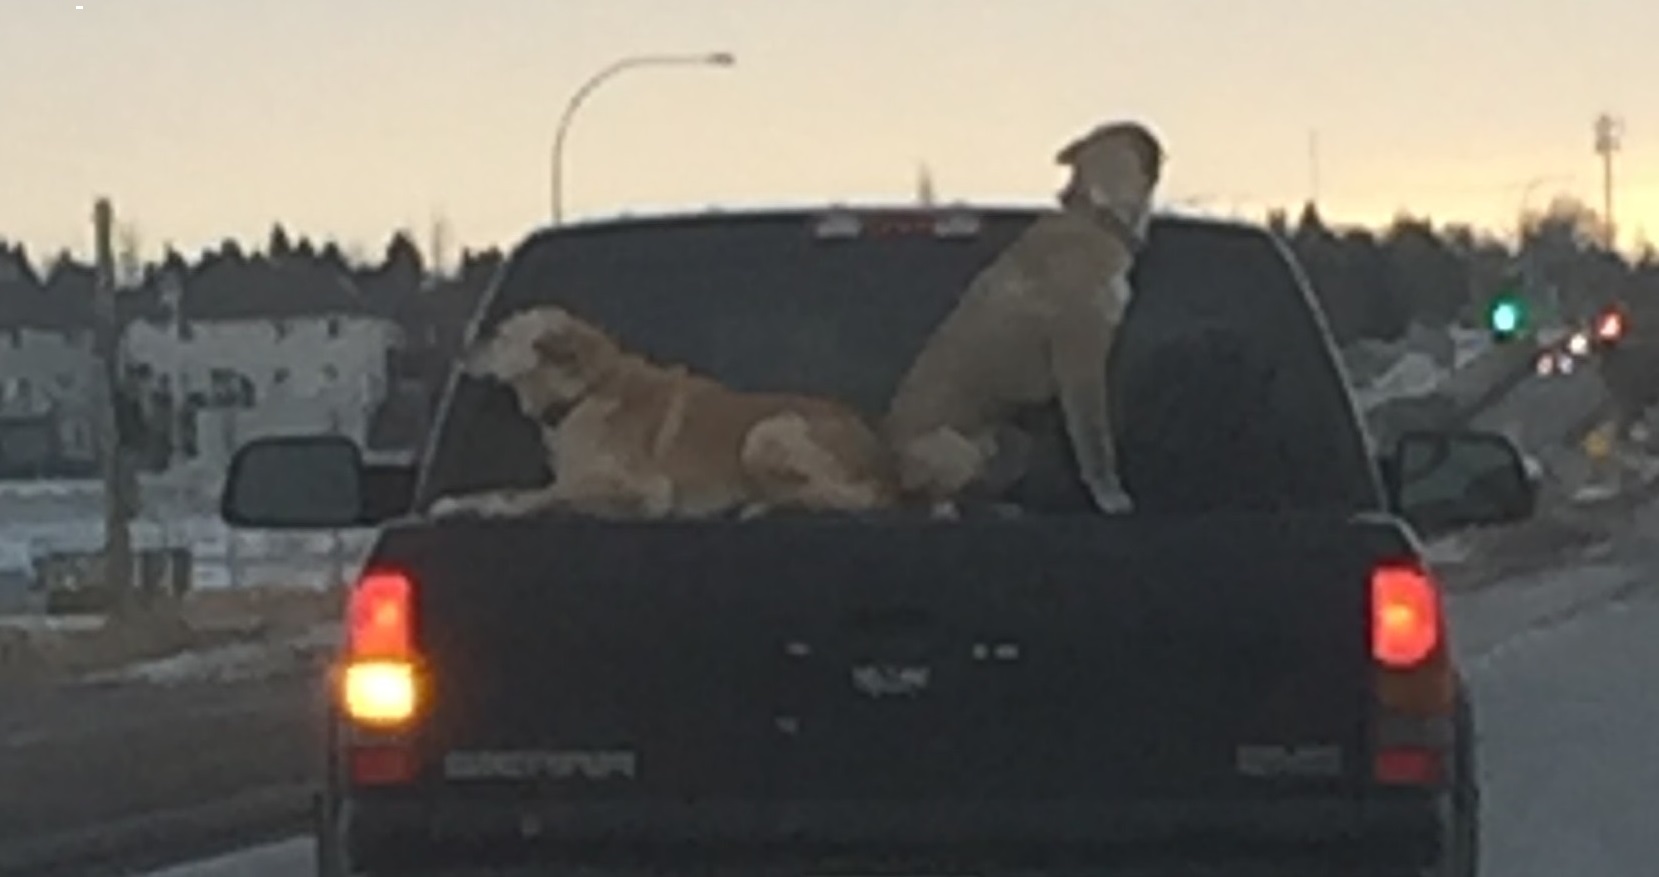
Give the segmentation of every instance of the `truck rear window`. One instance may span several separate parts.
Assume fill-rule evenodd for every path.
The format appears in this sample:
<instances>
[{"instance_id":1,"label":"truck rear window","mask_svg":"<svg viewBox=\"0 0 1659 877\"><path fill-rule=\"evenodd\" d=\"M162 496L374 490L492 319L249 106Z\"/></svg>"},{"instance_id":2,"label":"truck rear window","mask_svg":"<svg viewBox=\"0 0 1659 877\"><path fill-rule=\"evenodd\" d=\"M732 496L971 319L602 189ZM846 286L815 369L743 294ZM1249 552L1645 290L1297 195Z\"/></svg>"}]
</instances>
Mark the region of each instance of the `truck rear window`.
<instances>
[{"instance_id":1,"label":"truck rear window","mask_svg":"<svg viewBox=\"0 0 1659 877\"><path fill-rule=\"evenodd\" d=\"M517 249L485 304L476 331L524 308L555 302L609 329L624 345L659 362L684 364L739 389L805 392L840 399L878 417L919 348L976 274L1034 219L1033 211L1003 210L971 214L883 212L874 214L789 212L666 218L576 227L537 235ZM1188 220L1163 219L1154 224L1152 243L1136 272L1137 299L1119 346L1143 346L1182 328L1186 319L1245 322L1250 333L1295 362L1286 372L1302 384L1286 390L1304 410L1279 413L1325 421L1315 451L1348 472L1328 478L1322 502L1371 504L1375 491L1347 399L1320 328L1284 262L1262 234ZM541 485L549 478L536 428L521 416L505 388L462 377L452 386L421 484L420 501L477 490ZM1208 268L1190 258L1208 251L1220 263Z\"/></svg>"}]
</instances>

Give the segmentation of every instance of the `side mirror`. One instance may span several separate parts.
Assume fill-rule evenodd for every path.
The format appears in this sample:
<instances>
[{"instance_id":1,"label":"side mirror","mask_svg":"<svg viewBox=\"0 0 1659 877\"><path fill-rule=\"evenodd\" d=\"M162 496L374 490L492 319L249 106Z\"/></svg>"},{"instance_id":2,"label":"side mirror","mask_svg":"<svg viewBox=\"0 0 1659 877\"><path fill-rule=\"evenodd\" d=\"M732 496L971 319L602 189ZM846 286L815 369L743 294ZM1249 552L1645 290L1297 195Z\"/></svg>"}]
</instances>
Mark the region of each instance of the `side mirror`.
<instances>
[{"instance_id":1,"label":"side mirror","mask_svg":"<svg viewBox=\"0 0 1659 877\"><path fill-rule=\"evenodd\" d=\"M220 503L221 518L234 528L285 529L339 529L371 526L404 513L411 503L414 478L413 467L364 464L360 449L350 439L335 435L269 437L255 440L237 449L228 470Z\"/></svg>"},{"instance_id":2,"label":"side mirror","mask_svg":"<svg viewBox=\"0 0 1659 877\"><path fill-rule=\"evenodd\" d=\"M1424 536L1431 537L1465 527L1503 524L1529 519L1536 509L1539 477L1510 439L1495 433L1422 431L1403 434L1396 443L1394 451L1382 468L1394 509Z\"/></svg>"}]
</instances>

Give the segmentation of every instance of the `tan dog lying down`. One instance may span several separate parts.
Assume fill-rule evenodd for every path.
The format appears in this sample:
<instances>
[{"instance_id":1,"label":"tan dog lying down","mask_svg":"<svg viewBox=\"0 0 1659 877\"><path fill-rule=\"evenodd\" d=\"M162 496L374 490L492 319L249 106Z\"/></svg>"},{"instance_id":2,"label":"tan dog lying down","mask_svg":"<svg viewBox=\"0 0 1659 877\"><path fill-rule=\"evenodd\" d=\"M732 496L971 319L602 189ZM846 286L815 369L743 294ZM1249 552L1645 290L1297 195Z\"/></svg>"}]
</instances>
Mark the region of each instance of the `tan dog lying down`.
<instances>
[{"instance_id":1,"label":"tan dog lying down","mask_svg":"<svg viewBox=\"0 0 1659 877\"><path fill-rule=\"evenodd\" d=\"M501 381L513 389L522 413L540 423L554 481L541 489L476 494L437 502L432 514L521 515L554 508L605 517L706 517L737 511L747 516L775 507L854 511L885 507L893 502L893 480L886 448L854 409L826 400L791 394L738 392L679 366L665 367L623 350L607 333L556 306L530 309L511 316L462 355L466 373Z\"/></svg>"},{"instance_id":2,"label":"tan dog lying down","mask_svg":"<svg viewBox=\"0 0 1659 877\"><path fill-rule=\"evenodd\" d=\"M900 468L901 491L928 499L938 511L948 511L961 491L981 480L993 458L1006 451L1020 457L1019 449L998 447L1012 416L1022 407L1058 400L1081 475L1099 508L1110 511L1128 507L1115 471L1107 398L1106 360L1132 292L1127 277L1146 231L1153 194L1162 172L1164 153L1159 141L1142 125L1127 122L1103 125L1063 149L1056 160L1072 169L1071 183L1061 194L1061 209L1041 216L972 281L956 308L932 334L893 396L883 430Z\"/></svg>"}]
</instances>

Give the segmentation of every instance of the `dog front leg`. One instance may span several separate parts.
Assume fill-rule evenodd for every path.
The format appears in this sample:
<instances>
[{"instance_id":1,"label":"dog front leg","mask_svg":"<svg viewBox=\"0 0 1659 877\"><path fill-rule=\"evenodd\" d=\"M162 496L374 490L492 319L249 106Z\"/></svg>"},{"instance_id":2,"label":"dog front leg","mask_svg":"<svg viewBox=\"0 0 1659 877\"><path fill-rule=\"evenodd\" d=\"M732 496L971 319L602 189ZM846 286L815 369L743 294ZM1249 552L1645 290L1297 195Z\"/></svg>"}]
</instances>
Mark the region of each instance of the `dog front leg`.
<instances>
[{"instance_id":1,"label":"dog front leg","mask_svg":"<svg viewBox=\"0 0 1659 877\"><path fill-rule=\"evenodd\" d=\"M1091 312L1086 316L1070 315L1057 321L1054 328L1052 354L1053 375L1067 431L1082 478L1099 510L1110 513L1125 511L1131 506L1123 492L1115 468L1107 393L1106 364L1112 327L1103 313Z\"/></svg>"},{"instance_id":2,"label":"dog front leg","mask_svg":"<svg viewBox=\"0 0 1659 877\"><path fill-rule=\"evenodd\" d=\"M553 486L553 504L563 509L587 516L612 520L666 517L672 511L673 497L672 484L665 479L636 479L616 471L598 471L561 479Z\"/></svg>"}]
</instances>

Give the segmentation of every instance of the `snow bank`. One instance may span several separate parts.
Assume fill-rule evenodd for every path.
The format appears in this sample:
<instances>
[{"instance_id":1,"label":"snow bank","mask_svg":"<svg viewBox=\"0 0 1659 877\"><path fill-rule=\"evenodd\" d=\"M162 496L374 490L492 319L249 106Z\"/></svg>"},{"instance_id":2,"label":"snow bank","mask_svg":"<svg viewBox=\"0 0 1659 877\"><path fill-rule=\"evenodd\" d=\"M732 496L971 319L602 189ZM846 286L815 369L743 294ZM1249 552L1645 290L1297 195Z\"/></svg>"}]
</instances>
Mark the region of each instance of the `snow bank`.
<instances>
[{"instance_id":1,"label":"snow bank","mask_svg":"<svg viewBox=\"0 0 1659 877\"><path fill-rule=\"evenodd\" d=\"M316 668L339 642L340 630L338 623L329 622L315 625L302 633L274 640L241 642L186 652L87 675L81 679L86 684L125 684L140 683L168 685L210 682L246 681L271 678Z\"/></svg>"},{"instance_id":2,"label":"snow bank","mask_svg":"<svg viewBox=\"0 0 1659 877\"><path fill-rule=\"evenodd\" d=\"M1354 393L1356 399L1362 409L1369 409L1389 400L1406 397L1424 396L1434 392L1450 375L1452 371L1438 365L1430 355L1412 352L1404 355L1370 384L1355 388Z\"/></svg>"}]
</instances>

